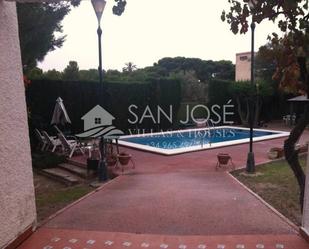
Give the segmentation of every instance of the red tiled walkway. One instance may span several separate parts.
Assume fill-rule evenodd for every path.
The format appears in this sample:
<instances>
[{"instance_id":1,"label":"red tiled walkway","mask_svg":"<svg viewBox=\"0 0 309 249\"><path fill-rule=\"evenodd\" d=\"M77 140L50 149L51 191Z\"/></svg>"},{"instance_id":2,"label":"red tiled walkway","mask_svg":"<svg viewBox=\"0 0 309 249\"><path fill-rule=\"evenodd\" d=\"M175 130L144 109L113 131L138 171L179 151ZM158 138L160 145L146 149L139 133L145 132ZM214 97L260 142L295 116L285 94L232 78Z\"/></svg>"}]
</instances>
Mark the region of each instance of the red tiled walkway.
<instances>
[{"instance_id":1,"label":"red tiled walkway","mask_svg":"<svg viewBox=\"0 0 309 249\"><path fill-rule=\"evenodd\" d=\"M84 249L109 248L113 249L130 248L152 248L165 249L169 248L190 249L221 249L259 248L272 249L286 248L293 249L304 249L309 247L294 228L250 193L224 172L215 172L216 156L219 151L230 153L237 167L243 167L246 162L248 144L233 146L173 156L164 156L135 150L127 148L121 148L132 154L137 168L132 175L121 176L95 193L76 203L50 220L19 248L22 249ZM268 161L266 152L272 147L282 146L284 138L259 142L254 144L255 158L257 164ZM306 131L301 141L308 141L309 133Z\"/></svg>"},{"instance_id":2,"label":"red tiled walkway","mask_svg":"<svg viewBox=\"0 0 309 249\"><path fill-rule=\"evenodd\" d=\"M191 235L265 234L295 234L296 231L225 173L204 173L200 172L190 173L185 173L154 174L121 176L114 182L75 205L48 222L44 227L53 228L118 232L150 234Z\"/></svg>"}]
</instances>

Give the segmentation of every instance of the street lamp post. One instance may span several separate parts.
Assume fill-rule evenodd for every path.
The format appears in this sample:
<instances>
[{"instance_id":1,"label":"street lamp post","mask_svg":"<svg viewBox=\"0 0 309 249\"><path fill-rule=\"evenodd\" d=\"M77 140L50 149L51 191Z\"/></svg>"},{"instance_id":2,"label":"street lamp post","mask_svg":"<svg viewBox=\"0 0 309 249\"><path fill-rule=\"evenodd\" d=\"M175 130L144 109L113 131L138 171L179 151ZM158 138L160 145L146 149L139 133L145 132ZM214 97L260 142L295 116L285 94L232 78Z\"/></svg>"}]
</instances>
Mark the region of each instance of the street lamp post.
<instances>
[{"instance_id":1,"label":"street lamp post","mask_svg":"<svg viewBox=\"0 0 309 249\"><path fill-rule=\"evenodd\" d=\"M253 127L254 117L253 113L254 109L254 97L252 97L250 103L249 116L250 136L250 142L248 155L247 160L246 171L249 173L254 173L255 171L255 161L253 149ZM251 85L255 87L254 70L255 61L254 44L254 40L255 26L254 17L252 13L251 33ZM248 2L251 12L255 9L257 2L257 0L249 0L249 2Z\"/></svg>"},{"instance_id":2,"label":"street lamp post","mask_svg":"<svg viewBox=\"0 0 309 249\"><path fill-rule=\"evenodd\" d=\"M97 17L98 23L97 33L98 37L98 42L99 60L99 65L98 69L99 73L99 78L100 84L103 84L103 80L102 65L102 48L101 43L102 31L100 23L103 12L106 5L106 1L104 0L91 0L95 13Z\"/></svg>"},{"instance_id":3,"label":"street lamp post","mask_svg":"<svg viewBox=\"0 0 309 249\"><path fill-rule=\"evenodd\" d=\"M103 91L103 98L104 108L105 106L105 91L103 83L102 59L102 48L101 44L102 30L100 24L101 18L106 4L106 0L91 0L95 13L97 17L98 23L97 33L98 37L98 43L99 61L99 65L98 69L99 75L99 81ZM100 141L99 147L101 158L101 159L98 166L98 174L99 182L101 182L107 180L106 158L106 148L104 138L105 137L101 136Z\"/></svg>"}]
</instances>

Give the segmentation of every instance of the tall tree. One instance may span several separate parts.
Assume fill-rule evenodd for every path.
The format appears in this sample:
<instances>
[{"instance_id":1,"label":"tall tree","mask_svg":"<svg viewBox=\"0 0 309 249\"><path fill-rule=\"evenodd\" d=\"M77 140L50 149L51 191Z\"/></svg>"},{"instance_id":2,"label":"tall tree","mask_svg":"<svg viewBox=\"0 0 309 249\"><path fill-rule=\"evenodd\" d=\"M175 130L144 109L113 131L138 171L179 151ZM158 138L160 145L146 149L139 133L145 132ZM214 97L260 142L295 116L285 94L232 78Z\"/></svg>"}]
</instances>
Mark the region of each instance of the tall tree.
<instances>
[{"instance_id":1,"label":"tall tree","mask_svg":"<svg viewBox=\"0 0 309 249\"><path fill-rule=\"evenodd\" d=\"M62 76L63 80L79 80L79 70L78 63L75 61L70 61L68 65L64 70Z\"/></svg>"},{"instance_id":2,"label":"tall tree","mask_svg":"<svg viewBox=\"0 0 309 249\"><path fill-rule=\"evenodd\" d=\"M250 96L256 95L254 103L255 116L254 117L254 126L258 126L261 110L263 104L266 99L273 95L273 87L267 82L263 80L259 80L257 83L258 92L255 95L255 88L247 81L241 81L230 85L229 90L232 95L237 103L237 110L242 124L246 126L249 124L249 110Z\"/></svg>"},{"instance_id":3,"label":"tall tree","mask_svg":"<svg viewBox=\"0 0 309 249\"><path fill-rule=\"evenodd\" d=\"M123 67L123 72L131 73L136 70L137 70L137 66L132 62L127 62L129 63L125 63L125 67Z\"/></svg>"},{"instance_id":4,"label":"tall tree","mask_svg":"<svg viewBox=\"0 0 309 249\"><path fill-rule=\"evenodd\" d=\"M309 44L309 23L308 0L285 0L275 1L261 0L253 1L255 4L253 11L248 6L249 0L227 0L230 4L230 9L227 14L224 10L221 16L223 21L227 21L233 33L247 33L249 26L249 17L252 16L255 22L260 23L264 20L277 21L278 27L286 34L281 37L274 32L269 39L271 43L271 49L276 62L276 71L273 78L279 81L281 89L289 92L300 93L306 93L309 97L309 83L308 64L307 60L309 56L308 46ZM294 147L301 136L305 128L309 123L309 105L305 103L305 112L291 132L289 137L284 143L285 157L297 179L300 189L300 200L301 208L303 207L305 183L305 175L300 165L298 157L298 150Z\"/></svg>"},{"instance_id":5,"label":"tall tree","mask_svg":"<svg viewBox=\"0 0 309 249\"><path fill-rule=\"evenodd\" d=\"M62 73L56 70L57 69L51 69L53 70L48 70L48 71L43 73L43 78L49 80L62 80Z\"/></svg>"},{"instance_id":6,"label":"tall tree","mask_svg":"<svg viewBox=\"0 0 309 249\"><path fill-rule=\"evenodd\" d=\"M38 61L42 61L47 53L61 47L65 41L66 35L62 35L63 28L61 23L63 19L70 11L73 5L74 7L79 6L80 0L71 0L69 1L62 1L50 3L17 3L17 9L19 28L19 33L23 67L25 73L29 72L32 68L36 67ZM112 12L116 15L120 15L124 12L126 4L126 0L115 0L115 5Z\"/></svg>"},{"instance_id":7,"label":"tall tree","mask_svg":"<svg viewBox=\"0 0 309 249\"><path fill-rule=\"evenodd\" d=\"M185 76L187 71L194 71L197 77L200 81L205 82L215 77L219 79L234 80L235 68L231 61L220 61L204 60L197 58L191 58L179 57L171 58L167 57L159 60L157 64L154 65L154 67L160 67L163 75L168 75L171 73L176 73L182 71Z\"/></svg>"},{"instance_id":8,"label":"tall tree","mask_svg":"<svg viewBox=\"0 0 309 249\"><path fill-rule=\"evenodd\" d=\"M79 0L74 0L72 1L64 1L56 3L17 3L17 11L18 15L19 31L21 50L23 67L25 72L27 72L36 66L38 61L42 61L47 53L61 47L65 39L64 35L56 37L55 32L62 33L62 27L61 22L66 15L70 12L72 6L79 6Z\"/></svg>"},{"instance_id":9,"label":"tall tree","mask_svg":"<svg viewBox=\"0 0 309 249\"><path fill-rule=\"evenodd\" d=\"M79 73L79 78L80 80L89 81L98 81L99 79L98 69L89 69L87 70L80 70Z\"/></svg>"},{"instance_id":10,"label":"tall tree","mask_svg":"<svg viewBox=\"0 0 309 249\"><path fill-rule=\"evenodd\" d=\"M30 80L42 79L43 77L43 70L37 67L36 67L32 69L31 69L28 74L29 75L27 75Z\"/></svg>"},{"instance_id":11,"label":"tall tree","mask_svg":"<svg viewBox=\"0 0 309 249\"><path fill-rule=\"evenodd\" d=\"M258 52L255 58L255 75L257 80L261 80L267 82L269 86L273 88L273 93L271 97L266 100L267 104L269 105L267 109L267 113L268 114L264 113L264 118L269 120L274 119L281 119L283 115L285 115L288 110L286 109L288 105L287 98L291 97L292 94L288 93L284 91L278 91L279 86L279 82L273 79L273 76L276 70L276 61L272 54L272 45L269 41L267 44L260 47Z\"/></svg>"}]
</instances>

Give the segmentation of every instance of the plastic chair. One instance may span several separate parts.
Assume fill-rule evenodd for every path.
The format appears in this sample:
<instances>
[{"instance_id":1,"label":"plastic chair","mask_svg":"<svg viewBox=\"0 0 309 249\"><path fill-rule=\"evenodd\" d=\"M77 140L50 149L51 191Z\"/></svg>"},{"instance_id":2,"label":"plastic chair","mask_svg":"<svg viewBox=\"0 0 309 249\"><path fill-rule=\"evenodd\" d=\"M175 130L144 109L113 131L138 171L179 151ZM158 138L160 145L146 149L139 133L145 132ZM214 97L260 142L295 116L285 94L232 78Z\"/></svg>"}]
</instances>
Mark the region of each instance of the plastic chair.
<instances>
[{"instance_id":1,"label":"plastic chair","mask_svg":"<svg viewBox=\"0 0 309 249\"><path fill-rule=\"evenodd\" d=\"M85 154L83 146L76 140L67 140L63 134L59 133L58 136L61 143L64 149L64 152L68 154L69 158L71 158L73 156L74 152L79 151L84 155Z\"/></svg>"},{"instance_id":2,"label":"plastic chair","mask_svg":"<svg viewBox=\"0 0 309 249\"><path fill-rule=\"evenodd\" d=\"M46 131L42 131L42 133L47 142L47 148L50 147L52 148L52 152L55 152L56 148L60 146L62 146L62 145L60 141L60 140L54 137L49 136L47 132Z\"/></svg>"},{"instance_id":3,"label":"plastic chair","mask_svg":"<svg viewBox=\"0 0 309 249\"><path fill-rule=\"evenodd\" d=\"M39 130L36 128L34 131L35 134L39 142L39 144L41 151L44 151L46 147L48 144L48 142L47 142L45 137L41 134Z\"/></svg>"}]
</instances>

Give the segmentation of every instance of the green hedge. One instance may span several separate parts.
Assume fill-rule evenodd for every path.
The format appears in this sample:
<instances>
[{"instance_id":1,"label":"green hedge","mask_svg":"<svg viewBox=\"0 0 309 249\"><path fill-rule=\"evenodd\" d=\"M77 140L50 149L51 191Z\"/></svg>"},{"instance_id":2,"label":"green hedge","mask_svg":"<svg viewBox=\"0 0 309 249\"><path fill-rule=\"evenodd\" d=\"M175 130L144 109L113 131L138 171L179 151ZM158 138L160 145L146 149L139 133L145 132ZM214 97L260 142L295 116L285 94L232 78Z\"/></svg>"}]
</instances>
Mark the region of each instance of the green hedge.
<instances>
[{"instance_id":1,"label":"green hedge","mask_svg":"<svg viewBox=\"0 0 309 249\"><path fill-rule=\"evenodd\" d=\"M235 106L233 111L235 115L232 119L236 124L240 122L236 107L237 105L232 95L230 90L232 84L236 83L233 81L219 80L215 79L209 82L209 99L208 106L210 107L213 105L218 105L222 107L227 104L229 100L232 100L231 104ZM231 109L228 110L231 111Z\"/></svg>"},{"instance_id":2,"label":"green hedge","mask_svg":"<svg viewBox=\"0 0 309 249\"><path fill-rule=\"evenodd\" d=\"M213 104L224 105L228 100L232 99L232 97L230 91L230 85L234 83L230 81L220 80L211 80L209 84L209 104Z\"/></svg>"},{"instance_id":3,"label":"green hedge","mask_svg":"<svg viewBox=\"0 0 309 249\"><path fill-rule=\"evenodd\" d=\"M128 132L128 129L138 128L145 129L167 129L171 127L170 122L163 122L159 125L149 121L145 120L142 124L132 125L128 123L128 118L132 117L127 108L133 104L138 106L138 110L133 110L140 118L146 106L149 105L153 113L156 114L156 106L159 105L169 114L169 105L173 106L174 115L176 116L181 102L181 89L180 82L176 80L164 79L159 80L154 80L148 84L143 84L137 83L135 84L103 82L107 93L104 102L103 89L103 85L96 82L84 82L76 81L72 82L43 80L33 80L26 91L26 97L30 120L30 126L51 131L53 130L50 125L51 120L56 99L61 96L73 124L69 127L72 133L83 132L83 122L80 118L96 105L100 105L107 104L103 107L115 117L114 125L124 131Z\"/></svg>"}]
</instances>

